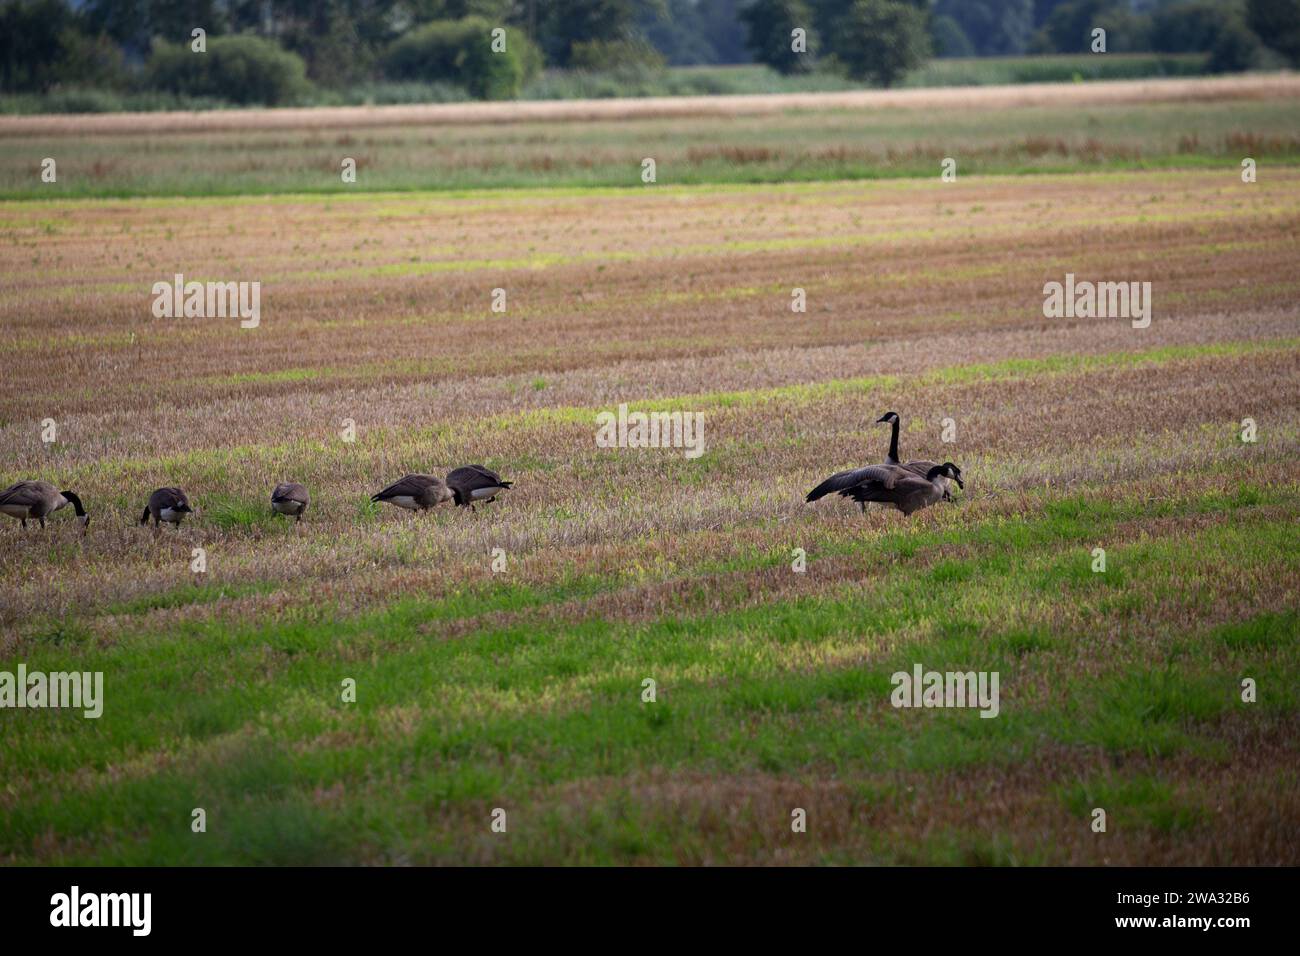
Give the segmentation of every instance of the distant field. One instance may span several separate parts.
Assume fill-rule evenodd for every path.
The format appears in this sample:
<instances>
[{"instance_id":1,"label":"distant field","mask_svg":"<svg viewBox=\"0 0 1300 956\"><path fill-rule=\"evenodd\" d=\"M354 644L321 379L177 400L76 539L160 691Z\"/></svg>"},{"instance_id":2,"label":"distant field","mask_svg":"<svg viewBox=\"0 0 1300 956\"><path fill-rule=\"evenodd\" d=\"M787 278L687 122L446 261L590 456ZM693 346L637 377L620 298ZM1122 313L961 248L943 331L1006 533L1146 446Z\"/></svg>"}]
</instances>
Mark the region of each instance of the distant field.
<instances>
[{"instance_id":1,"label":"distant field","mask_svg":"<svg viewBox=\"0 0 1300 956\"><path fill-rule=\"evenodd\" d=\"M912 177L937 178L943 158L954 157L961 175L1161 168L1229 168L1247 156L1276 165L1300 160L1300 77L1281 75L1211 79L810 94L779 97L719 97L646 100L489 104L203 113L120 114L84 117L0 117L0 198L34 198L325 192L615 186L641 187L642 159L655 158L659 185ZM358 182L344 185L339 170L345 156L357 160ZM58 183L40 181L41 160L56 159Z\"/></svg>"},{"instance_id":2,"label":"distant field","mask_svg":"<svg viewBox=\"0 0 1300 956\"><path fill-rule=\"evenodd\" d=\"M70 192L98 160L98 192L324 189L340 149L366 156L366 188L517 180L540 186L602 180L648 151L661 157L659 186L9 202L0 205L0 482L42 476L80 492L95 516L84 539L61 513L43 533L0 517L0 668L104 670L105 716L0 709L0 863L877 863L1300 864L1300 802L1300 476L1300 172L1262 155L1258 183L1241 184L1233 134L1295 144L1294 99L1127 108L783 114L730 121L642 120L582 126L471 125L432 129L182 135L152 141L106 135L3 141L5 191L22 193L26 157L60 150ZM881 458L888 434L872 421L891 408L904 415L904 453L959 462L969 482L956 501L912 517L801 499L829 471ZM517 483L507 499L478 510L411 515L370 505L368 495L407 470L442 470L471 460L492 465ZM152 318L150 287L173 275L263 281L262 324ZM1001 716L891 708L889 674L923 666L1001 673ZM619 404L705 413L707 453L596 448L594 415ZM1042 285L1065 274L1153 283L1154 321L1044 319ZM924 179L691 187L681 181L798 171L801 155L844 148L817 170L921 175ZM192 523L156 534L133 524L150 488L180 483L199 507ZM299 527L269 515L268 490L285 477L307 482L316 501ZM781 150L767 165L689 158L708 149ZM1059 167L1073 175L977 176L974 170ZM939 183L936 156L961 156L958 182ZM1083 171L1155 160L1198 169ZM487 829L495 807L509 812L508 834ZM1259 682L1258 704L1239 700L1244 676ZM192 808L207 809L208 833L190 832ZM793 287L807 289L808 313L790 312ZM808 810L808 833L791 833L793 807ZM1107 834L1088 828L1095 806L1109 812ZM494 287L508 291L507 314L489 311ZM189 571L194 547L208 550L207 573ZM344 678L357 680L357 703L339 701ZM44 418L58 421L59 441L41 443ZM658 702L641 703L643 679L657 681ZM1239 439L1245 417L1258 423L1257 443Z\"/></svg>"}]
</instances>

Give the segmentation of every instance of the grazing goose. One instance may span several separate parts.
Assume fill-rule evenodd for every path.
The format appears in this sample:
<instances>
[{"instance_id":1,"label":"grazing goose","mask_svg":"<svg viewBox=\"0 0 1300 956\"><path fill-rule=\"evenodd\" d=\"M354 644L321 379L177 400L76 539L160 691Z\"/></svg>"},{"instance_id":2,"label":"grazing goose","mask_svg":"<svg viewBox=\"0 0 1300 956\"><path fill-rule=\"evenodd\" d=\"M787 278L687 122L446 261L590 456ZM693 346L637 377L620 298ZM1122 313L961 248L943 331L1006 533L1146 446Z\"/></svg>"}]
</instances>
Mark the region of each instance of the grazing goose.
<instances>
[{"instance_id":1,"label":"grazing goose","mask_svg":"<svg viewBox=\"0 0 1300 956\"><path fill-rule=\"evenodd\" d=\"M41 528L45 528L45 517L70 504L74 507L76 517L83 529L88 525L89 517L76 493L72 491L59 491L53 484L43 481L19 481L0 493L0 512L20 520L24 529L29 518L38 519Z\"/></svg>"},{"instance_id":2,"label":"grazing goose","mask_svg":"<svg viewBox=\"0 0 1300 956\"><path fill-rule=\"evenodd\" d=\"M151 495L139 523L144 526L152 515L156 529L160 526L160 522L172 523L178 527L186 514L192 513L192 509L183 490L177 487L164 487L154 491Z\"/></svg>"},{"instance_id":3,"label":"grazing goose","mask_svg":"<svg viewBox=\"0 0 1300 956\"><path fill-rule=\"evenodd\" d=\"M310 500L308 492L304 485L294 482L282 482L275 487L271 496L271 503L274 513L295 517L296 521L300 521L303 514L307 509Z\"/></svg>"},{"instance_id":4,"label":"grazing goose","mask_svg":"<svg viewBox=\"0 0 1300 956\"><path fill-rule=\"evenodd\" d=\"M412 510L427 510L445 501L453 500L454 495L443 480L433 475L421 474L409 474L371 497L372 502L387 502L402 508Z\"/></svg>"},{"instance_id":5,"label":"grazing goose","mask_svg":"<svg viewBox=\"0 0 1300 956\"><path fill-rule=\"evenodd\" d=\"M907 515L942 500L946 490L946 479L955 480L961 488L960 468L950 462L931 467L924 478L906 469L893 466L881 466L883 472L843 490L839 493L852 498L865 508L867 502L883 503L892 506Z\"/></svg>"},{"instance_id":6,"label":"grazing goose","mask_svg":"<svg viewBox=\"0 0 1300 956\"><path fill-rule=\"evenodd\" d=\"M838 473L825 480L807 494L805 501L813 502L833 492L845 497L854 498L864 513L868 502L878 501L889 503L889 499L864 497L857 491L865 485L888 490L895 488L901 482L912 479L928 484L936 481L940 491L940 497L950 499L947 495L947 479L951 478L956 481L959 487L964 488L959 468L951 463L943 465L934 465L922 476L907 466L895 464L881 464ZM950 467L953 474L947 474Z\"/></svg>"},{"instance_id":7,"label":"grazing goose","mask_svg":"<svg viewBox=\"0 0 1300 956\"><path fill-rule=\"evenodd\" d=\"M502 480L499 474L481 465L474 464L458 468L449 473L446 478L446 485L450 488L457 506L463 507L468 506L473 512L475 503L488 503L494 500L497 494L512 487L513 482Z\"/></svg>"}]
</instances>

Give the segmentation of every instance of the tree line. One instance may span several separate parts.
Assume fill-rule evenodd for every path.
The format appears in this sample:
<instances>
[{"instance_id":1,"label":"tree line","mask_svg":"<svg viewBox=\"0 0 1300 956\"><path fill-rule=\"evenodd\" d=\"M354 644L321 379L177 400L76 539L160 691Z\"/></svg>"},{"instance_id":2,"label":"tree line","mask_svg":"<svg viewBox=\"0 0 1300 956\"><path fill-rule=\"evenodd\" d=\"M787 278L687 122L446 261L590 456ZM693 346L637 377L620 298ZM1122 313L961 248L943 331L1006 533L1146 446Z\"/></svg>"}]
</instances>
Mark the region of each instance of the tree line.
<instances>
[{"instance_id":1,"label":"tree line","mask_svg":"<svg viewBox=\"0 0 1300 956\"><path fill-rule=\"evenodd\" d=\"M1244 71L1265 62L1265 49L1292 64L1300 63L1300 0L848 0L754 0L740 11L756 59L786 74L828 68L841 70L854 78L890 85L933 55L950 57L1099 52L1205 53L1210 72ZM805 30L796 48L789 40L795 29ZM1104 50L1097 50L1097 29L1104 30Z\"/></svg>"},{"instance_id":2,"label":"tree line","mask_svg":"<svg viewBox=\"0 0 1300 956\"><path fill-rule=\"evenodd\" d=\"M1292 62L1300 61L1300 0L74 0L0 0L0 92L41 93L67 88L149 91L239 103L277 104L297 101L309 88L336 89L369 82L444 84L476 98L512 98L544 68L604 71L757 61L787 74L826 70L888 86L932 56L979 56L1088 51L1094 28L1107 30L1107 51L1203 52L1210 55L1210 69L1242 70L1258 63L1266 47Z\"/></svg>"}]
</instances>

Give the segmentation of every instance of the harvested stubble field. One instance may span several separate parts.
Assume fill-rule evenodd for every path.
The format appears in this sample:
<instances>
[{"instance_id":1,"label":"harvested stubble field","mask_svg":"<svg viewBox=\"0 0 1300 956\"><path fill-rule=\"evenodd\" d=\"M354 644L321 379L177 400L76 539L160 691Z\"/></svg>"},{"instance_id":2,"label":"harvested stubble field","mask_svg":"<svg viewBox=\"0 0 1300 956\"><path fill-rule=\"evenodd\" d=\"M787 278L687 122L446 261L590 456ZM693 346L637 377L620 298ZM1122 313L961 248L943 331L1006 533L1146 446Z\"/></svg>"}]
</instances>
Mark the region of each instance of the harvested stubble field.
<instances>
[{"instance_id":1,"label":"harvested stubble field","mask_svg":"<svg viewBox=\"0 0 1300 956\"><path fill-rule=\"evenodd\" d=\"M105 714L97 722L61 711L0 711L0 860L9 863L629 862L1300 863L1300 647L1297 453L1300 449L1300 170L1267 165L1249 186L1231 162L1210 170L735 186L6 203L3 214L0 478L46 477L81 493L95 516L84 538L61 513L45 533L0 527L0 667L105 672ZM870 422L891 408L904 415L904 454L959 462L968 484L955 502L913 516L801 499L829 471L882 458L888 432ZM477 510L412 515L370 505L368 495L406 471L441 471L480 460L517 482L505 499ZM153 319L150 287L173 275L263 282L261 327L244 331L235 319ZM595 415L618 405L704 412L706 454L596 448ZM928 669L1000 672L1001 714L891 708L889 675L919 662ZM1124 319L1044 319L1042 285L1065 276L1151 281L1155 318L1145 330ZM151 488L183 485L199 510L191 523L156 534L133 524ZM271 517L266 496L286 477L308 483L315 501L302 525ZM495 807L508 810L508 834L489 832ZM808 313L791 313L792 288L807 289ZM1258 681L1258 703L1241 703L1242 678ZM792 808L807 809L807 833L791 833ZM207 833L191 833L192 808L208 811ZM508 290L507 314L489 310L496 287ZM58 442L41 443L44 418L58 421ZM339 700L344 678L357 680L356 704ZM1097 806L1109 813L1105 835L1089 829ZM196 547L209 555L205 575L189 570ZM1239 439L1245 417L1258 423L1258 442ZM642 703L643 679L657 681L658 701ZM945 417L958 425L954 444L939 441Z\"/></svg>"}]
</instances>

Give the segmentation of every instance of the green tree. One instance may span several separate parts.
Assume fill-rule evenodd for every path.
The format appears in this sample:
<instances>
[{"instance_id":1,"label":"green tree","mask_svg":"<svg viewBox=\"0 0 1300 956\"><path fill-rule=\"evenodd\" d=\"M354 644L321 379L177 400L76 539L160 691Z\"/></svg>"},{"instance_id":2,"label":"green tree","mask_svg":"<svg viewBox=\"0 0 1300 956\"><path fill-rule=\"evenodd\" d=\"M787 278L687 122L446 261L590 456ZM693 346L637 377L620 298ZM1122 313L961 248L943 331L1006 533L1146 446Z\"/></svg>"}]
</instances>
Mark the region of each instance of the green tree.
<instances>
[{"instance_id":1,"label":"green tree","mask_svg":"<svg viewBox=\"0 0 1300 956\"><path fill-rule=\"evenodd\" d=\"M1207 66L1210 72L1219 73L1244 71L1252 68L1258 62L1261 51L1261 44L1257 35L1249 28L1241 17L1234 15L1227 18L1219 27L1210 46L1210 56Z\"/></svg>"},{"instance_id":2,"label":"green tree","mask_svg":"<svg viewBox=\"0 0 1300 956\"><path fill-rule=\"evenodd\" d=\"M537 23L535 38L545 52L547 61L559 66L569 66L573 44L599 40L612 41L633 39L637 9L632 0L546 0L538 4L534 13Z\"/></svg>"},{"instance_id":3,"label":"green tree","mask_svg":"<svg viewBox=\"0 0 1300 956\"><path fill-rule=\"evenodd\" d=\"M1249 69L1257 63L1261 52L1260 40L1246 23L1246 4L1237 0L1180 0L1162 7L1153 13L1152 46L1162 52L1209 52L1210 56L1207 66L1211 72L1229 72Z\"/></svg>"},{"instance_id":4,"label":"green tree","mask_svg":"<svg viewBox=\"0 0 1300 956\"><path fill-rule=\"evenodd\" d=\"M1247 23L1265 44L1289 59L1293 65L1300 65L1300 0L1247 0L1246 16Z\"/></svg>"},{"instance_id":5,"label":"green tree","mask_svg":"<svg viewBox=\"0 0 1300 956\"><path fill-rule=\"evenodd\" d=\"M817 36L813 27L813 16L809 7L801 0L757 0L741 11L740 16L747 29L747 43L755 59L786 75L811 70L817 50ZM794 51L793 32L797 29L805 30L805 52Z\"/></svg>"},{"instance_id":6,"label":"green tree","mask_svg":"<svg viewBox=\"0 0 1300 956\"><path fill-rule=\"evenodd\" d=\"M434 21L404 35L390 46L383 59L384 74L391 80L447 81L463 86L474 96L486 99L505 99L517 96L524 82L541 66L541 56L521 28L507 29L504 52L492 51L492 22L476 17L450 21Z\"/></svg>"},{"instance_id":7,"label":"green tree","mask_svg":"<svg viewBox=\"0 0 1300 956\"><path fill-rule=\"evenodd\" d=\"M740 23L738 11L738 0L708 0L700 5L700 15L703 26L703 36L710 44L716 53L718 63L736 63L748 61L745 39L745 32Z\"/></svg>"},{"instance_id":8,"label":"green tree","mask_svg":"<svg viewBox=\"0 0 1300 956\"><path fill-rule=\"evenodd\" d=\"M930 54L930 47L926 13L917 7L891 0L856 0L838 24L833 44L835 55L849 76L856 79L870 79L882 86L891 86L911 70L921 65Z\"/></svg>"},{"instance_id":9,"label":"green tree","mask_svg":"<svg viewBox=\"0 0 1300 956\"><path fill-rule=\"evenodd\" d=\"M1034 0L1034 8L1033 23L1035 28L1041 27L1055 8L1067 0Z\"/></svg>"},{"instance_id":10,"label":"green tree","mask_svg":"<svg viewBox=\"0 0 1300 956\"><path fill-rule=\"evenodd\" d=\"M66 53L69 32L75 30L74 16L62 0L9 0L0 7L0 89L7 91L46 91L59 80L59 63Z\"/></svg>"},{"instance_id":11,"label":"green tree","mask_svg":"<svg viewBox=\"0 0 1300 956\"><path fill-rule=\"evenodd\" d=\"M1014 55L1025 51L1033 30L1033 0L937 0L933 10L936 17L949 17L957 22L979 56Z\"/></svg>"},{"instance_id":12,"label":"green tree","mask_svg":"<svg viewBox=\"0 0 1300 956\"><path fill-rule=\"evenodd\" d=\"M975 48L958 22L951 17L943 15L935 15L932 20L930 33L935 55L939 57L969 57L975 55Z\"/></svg>"},{"instance_id":13,"label":"green tree","mask_svg":"<svg viewBox=\"0 0 1300 956\"><path fill-rule=\"evenodd\" d=\"M209 38L237 30L230 9L235 8L234 16L238 17L239 1L227 4L214 0L88 0L85 6L85 15L92 32L104 32L133 53L144 54L148 52L154 39L175 43L189 43L193 28L203 28ZM253 30L261 26L261 17L250 11L243 26ZM248 0L244 0L244 6L253 6Z\"/></svg>"},{"instance_id":14,"label":"green tree","mask_svg":"<svg viewBox=\"0 0 1300 956\"><path fill-rule=\"evenodd\" d=\"M1120 0L1068 0L1053 9L1031 45L1031 49L1036 52L1078 53L1091 51L1092 32L1096 27L1106 30L1106 52L1125 52L1150 49L1151 20L1148 16L1135 13Z\"/></svg>"}]
</instances>

